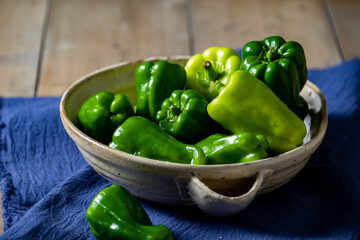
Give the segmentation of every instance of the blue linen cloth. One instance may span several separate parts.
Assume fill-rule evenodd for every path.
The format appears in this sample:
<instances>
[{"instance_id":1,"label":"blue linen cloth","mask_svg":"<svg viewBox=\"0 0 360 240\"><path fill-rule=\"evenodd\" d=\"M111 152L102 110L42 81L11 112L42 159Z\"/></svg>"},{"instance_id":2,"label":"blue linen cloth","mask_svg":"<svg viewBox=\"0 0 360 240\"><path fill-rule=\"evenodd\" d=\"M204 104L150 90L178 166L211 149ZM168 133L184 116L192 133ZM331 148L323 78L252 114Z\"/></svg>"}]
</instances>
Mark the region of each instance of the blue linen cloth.
<instances>
[{"instance_id":1,"label":"blue linen cloth","mask_svg":"<svg viewBox=\"0 0 360 240\"><path fill-rule=\"evenodd\" d=\"M255 199L247 209L235 216L224 218L211 217L194 208L187 207L175 208L152 203L145 201L141 202L154 224L164 224L170 228L177 239L338 239L360 239L360 105L360 59L354 59L326 69L313 69L309 71L309 79L323 91L327 99L329 119L328 129L324 141L305 167L294 179L277 190ZM95 195L110 183L97 174L88 165L64 130L59 117L59 96L48 98L0 98L0 167L4 231L0 239L95 239L91 232L85 217L85 212Z\"/></svg>"}]
</instances>

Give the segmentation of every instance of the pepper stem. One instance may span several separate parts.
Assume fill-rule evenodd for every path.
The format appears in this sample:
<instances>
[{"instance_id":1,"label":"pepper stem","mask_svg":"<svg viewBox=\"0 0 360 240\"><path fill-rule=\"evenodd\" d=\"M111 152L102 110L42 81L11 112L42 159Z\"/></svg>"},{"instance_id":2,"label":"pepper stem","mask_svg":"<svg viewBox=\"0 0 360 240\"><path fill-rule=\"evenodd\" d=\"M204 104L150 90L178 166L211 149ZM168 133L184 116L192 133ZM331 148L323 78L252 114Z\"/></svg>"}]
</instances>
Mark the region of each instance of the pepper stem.
<instances>
[{"instance_id":1,"label":"pepper stem","mask_svg":"<svg viewBox=\"0 0 360 240\"><path fill-rule=\"evenodd\" d=\"M277 53L275 48L271 48L267 51L266 56L266 58L268 62L270 62L276 59L278 54Z\"/></svg>"},{"instance_id":2,"label":"pepper stem","mask_svg":"<svg viewBox=\"0 0 360 240\"><path fill-rule=\"evenodd\" d=\"M180 113L181 113L181 109L173 104L167 109L167 120L168 120L173 123L175 122L175 120Z\"/></svg>"},{"instance_id":3,"label":"pepper stem","mask_svg":"<svg viewBox=\"0 0 360 240\"><path fill-rule=\"evenodd\" d=\"M217 79L218 75L218 72L217 72L215 64L214 64L209 61L205 61L204 63L205 75L205 79L209 81L213 81Z\"/></svg>"}]
</instances>

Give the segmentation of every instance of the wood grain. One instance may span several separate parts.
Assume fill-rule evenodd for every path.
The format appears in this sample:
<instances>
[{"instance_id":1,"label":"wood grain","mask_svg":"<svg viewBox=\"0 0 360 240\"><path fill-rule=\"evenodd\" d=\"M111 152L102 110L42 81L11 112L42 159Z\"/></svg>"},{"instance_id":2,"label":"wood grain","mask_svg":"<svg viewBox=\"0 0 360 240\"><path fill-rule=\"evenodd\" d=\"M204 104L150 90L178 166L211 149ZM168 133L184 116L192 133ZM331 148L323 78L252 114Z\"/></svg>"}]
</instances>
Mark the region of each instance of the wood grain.
<instances>
[{"instance_id":1,"label":"wood grain","mask_svg":"<svg viewBox=\"0 0 360 240\"><path fill-rule=\"evenodd\" d=\"M359 18L360 10L360 0L347 0L343 1L339 0L328 0L330 12L333 20L335 29L343 55L345 59L350 59L356 57L360 57L360 49L359 45L360 41L360 16Z\"/></svg>"},{"instance_id":2,"label":"wood grain","mask_svg":"<svg viewBox=\"0 0 360 240\"><path fill-rule=\"evenodd\" d=\"M328 21L326 11L322 1L304 0L294 0L290 1L282 0L275 0L271 1L263 0L255 1L239 0L225 0L220 3L216 0L194 0L192 8L193 13L194 45L195 52L201 52L211 45L226 46L234 48L241 48L246 42L254 40L261 40L267 36L276 35L283 36L286 41L294 40L299 42L304 48L306 54L308 67L324 67L338 63L342 60L336 44L331 28Z\"/></svg>"},{"instance_id":3,"label":"wood grain","mask_svg":"<svg viewBox=\"0 0 360 240\"><path fill-rule=\"evenodd\" d=\"M2 0L0 3L0 62L1 82L0 95L5 96L33 96L36 82L36 78L42 32L46 10L46 0L33 0L29 1L13 0Z\"/></svg>"},{"instance_id":4,"label":"wood grain","mask_svg":"<svg viewBox=\"0 0 360 240\"><path fill-rule=\"evenodd\" d=\"M50 11L49 29L47 35L41 74L38 91L38 95L60 95L73 82L84 75L103 67L123 61L135 60L151 56L168 55L185 55L189 54L188 38L186 24L186 7L185 0L157 0L153 1L141 0L123 1L115 0L102 1L98 0L64 0L53 2Z\"/></svg>"}]
</instances>

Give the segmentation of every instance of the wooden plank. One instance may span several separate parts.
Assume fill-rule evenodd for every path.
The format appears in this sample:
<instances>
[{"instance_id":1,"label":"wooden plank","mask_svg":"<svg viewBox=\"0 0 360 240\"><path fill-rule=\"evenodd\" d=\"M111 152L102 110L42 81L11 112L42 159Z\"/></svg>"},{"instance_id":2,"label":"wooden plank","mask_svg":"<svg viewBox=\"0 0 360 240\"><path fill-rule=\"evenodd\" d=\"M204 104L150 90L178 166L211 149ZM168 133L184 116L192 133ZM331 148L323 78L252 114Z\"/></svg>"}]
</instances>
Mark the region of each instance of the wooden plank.
<instances>
[{"instance_id":1,"label":"wooden plank","mask_svg":"<svg viewBox=\"0 0 360 240\"><path fill-rule=\"evenodd\" d=\"M157 0L153 1L141 0L110 0L106 1L96 0L54 0L50 12L49 28L46 41L40 81L37 95L61 95L68 86L79 78L97 69L123 61L135 60L151 56L170 55L189 55L189 48L186 21L186 0Z\"/></svg>"},{"instance_id":2,"label":"wooden plank","mask_svg":"<svg viewBox=\"0 0 360 240\"><path fill-rule=\"evenodd\" d=\"M347 1L339 0L328 0L330 12L339 41L340 46L345 59L350 59L356 57L360 57L360 49L359 45L360 41L360 16L359 18L360 10L360 0L345 0Z\"/></svg>"},{"instance_id":3,"label":"wooden plank","mask_svg":"<svg viewBox=\"0 0 360 240\"><path fill-rule=\"evenodd\" d=\"M37 67L43 26L46 13L46 0L33 0L29 1L13 0L0 0L0 64L1 80L0 95L5 96L33 96L36 82Z\"/></svg>"},{"instance_id":4,"label":"wooden plank","mask_svg":"<svg viewBox=\"0 0 360 240\"><path fill-rule=\"evenodd\" d=\"M336 45L336 42L332 33L322 1L304 0L275 0L271 1L265 0L254 1L240 0L224 0L220 4L218 0L194 0L192 8L193 10L193 16L195 52L201 52L208 47L213 46L226 46L234 48L242 48L247 41L260 40L268 36L275 35L281 35L286 41L293 40L298 41L303 47L306 54L308 67L324 67L338 63L342 60Z\"/></svg>"}]
</instances>

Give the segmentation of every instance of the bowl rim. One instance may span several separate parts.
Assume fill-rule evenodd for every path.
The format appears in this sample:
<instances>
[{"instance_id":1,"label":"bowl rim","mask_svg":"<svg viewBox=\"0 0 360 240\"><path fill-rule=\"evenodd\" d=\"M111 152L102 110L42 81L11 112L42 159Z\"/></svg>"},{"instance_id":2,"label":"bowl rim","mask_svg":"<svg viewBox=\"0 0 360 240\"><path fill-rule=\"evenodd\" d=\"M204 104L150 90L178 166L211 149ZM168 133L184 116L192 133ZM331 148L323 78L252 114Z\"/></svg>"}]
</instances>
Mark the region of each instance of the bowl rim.
<instances>
[{"instance_id":1,"label":"bowl rim","mask_svg":"<svg viewBox=\"0 0 360 240\"><path fill-rule=\"evenodd\" d=\"M77 145L79 144L76 140L83 141L83 145L90 146L101 151L107 151L116 158L125 158L137 164L140 164L144 166L154 166L167 169L175 167L179 169L193 170L193 171L201 169L204 170L219 170L230 167L246 166L249 165L255 166L270 162L274 163L285 160L289 154L296 155L301 154L302 150L306 152L314 152L322 141L325 135L328 123L327 107L325 95L322 92L315 84L308 80L305 84L320 97L322 109L321 112L321 118L322 120L316 132L310 141L296 148L284 153L274 156L251 162L224 164L200 165L193 165L170 162L159 160L138 156L115 149L111 148L103 143L99 142L83 133L68 117L66 111L66 105L73 92L87 82L88 80L97 75L116 68L129 65L135 65L147 61L151 61L164 60L168 61L187 60L192 56L182 55L177 55L175 56L156 56L133 61L125 61L96 70L82 77L74 82L66 89L61 98L59 107L61 120L64 127L67 132Z\"/></svg>"}]
</instances>

